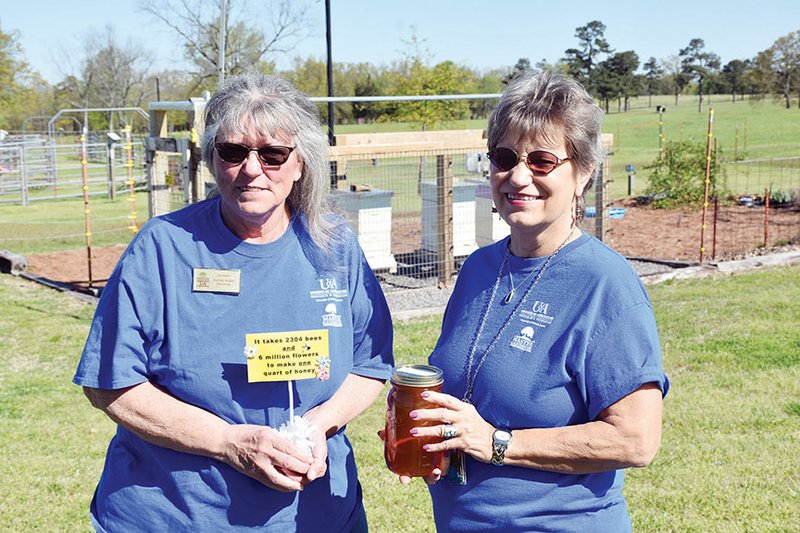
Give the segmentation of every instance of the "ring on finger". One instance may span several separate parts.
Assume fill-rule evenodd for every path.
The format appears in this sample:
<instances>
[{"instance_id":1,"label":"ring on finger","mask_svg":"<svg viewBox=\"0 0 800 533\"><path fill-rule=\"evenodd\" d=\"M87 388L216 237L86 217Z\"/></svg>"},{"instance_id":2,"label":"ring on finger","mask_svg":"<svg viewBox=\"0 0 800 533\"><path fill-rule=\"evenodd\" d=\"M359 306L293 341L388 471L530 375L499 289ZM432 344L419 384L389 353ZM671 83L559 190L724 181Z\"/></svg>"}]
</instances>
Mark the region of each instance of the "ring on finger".
<instances>
[{"instance_id":1,"label":"ring on finger","mask_svg":"<svg viewBox=\"0 0 800 533\"><path fill-rule=\"evenodd\" d=\"M442 425L442 436L445 440L453 438L458 435L458 431L453 425L449 424Z\"/></svg>"}]
</instances>

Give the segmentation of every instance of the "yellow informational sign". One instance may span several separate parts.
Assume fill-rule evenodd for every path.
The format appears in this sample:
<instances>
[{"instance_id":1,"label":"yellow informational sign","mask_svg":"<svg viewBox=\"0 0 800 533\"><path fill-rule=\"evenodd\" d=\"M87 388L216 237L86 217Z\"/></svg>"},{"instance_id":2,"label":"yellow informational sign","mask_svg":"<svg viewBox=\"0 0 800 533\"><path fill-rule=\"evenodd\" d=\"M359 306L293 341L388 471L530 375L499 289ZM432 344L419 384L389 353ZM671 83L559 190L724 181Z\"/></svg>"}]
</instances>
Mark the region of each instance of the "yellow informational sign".
<instances>
[{"instance_id":1,"label":"yellow informational sign","mask_svg":"<svg viewBox=\"0 0 800 533\"><path fill-rule=\"evenodd\" d=\"M284 381L316 378L323 380L328 378L330 363L328 329L319 329L272 333L252 334L246 335L245 354L247 358L248 374L248 382L263 382Z\"/></svg>"}]
</instances>

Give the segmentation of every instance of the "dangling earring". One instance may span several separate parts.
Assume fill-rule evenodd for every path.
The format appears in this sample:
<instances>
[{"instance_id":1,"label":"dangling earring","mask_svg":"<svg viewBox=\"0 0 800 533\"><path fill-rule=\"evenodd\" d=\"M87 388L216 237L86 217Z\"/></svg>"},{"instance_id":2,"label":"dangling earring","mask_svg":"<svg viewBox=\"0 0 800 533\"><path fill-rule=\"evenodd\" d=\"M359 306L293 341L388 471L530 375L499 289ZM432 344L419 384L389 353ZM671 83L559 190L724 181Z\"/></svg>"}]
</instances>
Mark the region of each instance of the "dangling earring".
<instances>
[{"instance_id":1,"label":"dangling earring","mask_svg":"<svg viewBox=\"0 0 800 533\"><path fill-rule=\"evenodd\" d=\"M585 207L585 199L582 195L576 198L575 209L573 220L573 224L576 226L580 224L584 219Z\"/></svg>"}]
</instances>

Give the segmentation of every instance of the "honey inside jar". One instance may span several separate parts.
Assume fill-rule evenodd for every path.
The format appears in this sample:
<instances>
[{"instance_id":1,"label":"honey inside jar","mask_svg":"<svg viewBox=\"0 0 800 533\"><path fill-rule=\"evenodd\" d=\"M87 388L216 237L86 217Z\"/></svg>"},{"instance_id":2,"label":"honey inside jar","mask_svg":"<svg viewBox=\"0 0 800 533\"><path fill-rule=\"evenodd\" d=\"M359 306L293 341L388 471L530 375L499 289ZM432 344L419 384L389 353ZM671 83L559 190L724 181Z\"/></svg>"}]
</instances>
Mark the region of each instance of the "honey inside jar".
<instances>
[{"instance_id":1,"label":"honey inside jar","mask_svg":"<svg viewBox=\"0 0 800 533\"><path fill-rule=\"evenodd\" d=\"M424 445L442 442L442 438L438 436L416 436L409 434L412 427L436 426L439 422L428 422L413 420L409 416L411 412L417 409L431 408L434 406L422 398L421 393L429 389L440 393L443 381L441 369L428 365L405 365L396 368L391 380L392 387L387 398L384 454L387 466L394 474L416 477L428 475L436 468L441 468L443 455L441 452L427 452L422 449Z\"/></svg>"}]
</instances>

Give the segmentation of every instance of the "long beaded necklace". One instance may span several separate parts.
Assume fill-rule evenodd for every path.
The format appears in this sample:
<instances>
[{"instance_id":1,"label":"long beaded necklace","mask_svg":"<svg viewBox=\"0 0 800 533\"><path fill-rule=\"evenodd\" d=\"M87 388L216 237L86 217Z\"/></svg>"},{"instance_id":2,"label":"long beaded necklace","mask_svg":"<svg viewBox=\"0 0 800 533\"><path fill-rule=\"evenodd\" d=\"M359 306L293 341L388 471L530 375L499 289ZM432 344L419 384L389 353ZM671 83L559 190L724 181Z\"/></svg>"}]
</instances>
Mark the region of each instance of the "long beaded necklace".
<instances>
[{"instance_id":1,"label":"long beaded necklace","mask_svg":"<svg viewBox=\"0 0 800 533\"><path fill-rule=\"evenodd\" d=\"M511 279L511 274L508 247L499 269L498 274L491 293L484 305L478 327L472 339L468 357L466 381L467 385L462 400L466 403L470 403L479 370L486 360L489 353L512 321L522 303L539 282L550 263L572 236L575 229L573 225L568 235L553 253L549 255L540 269L531 285L527 287L509 316L483 352L473 370L473 366L478 343L483 332L489 311L497 293L503 273L504 267L508 267L512 289L503 300L507 305L513 300L516 290ZM450 454L450 467L446 477L460 485L467 485L467 476L465 454L461 449ZM533 273L532 271L518 287L523 286Z\"/></svg>"},{"instance_id":2,"label":"long beaded necklace","mask_svg":"<svg viewBox=\"0 0 800 533\"><path fill-rule=\"evenodd\" d=\"M535 277L533 282L526 289L509 316L483 352L476 365L474 362L477 346L484 329L488 316L488 312L495 298L504 271L504 267L508 267L509 275L511 275L508 247L506 252L491 293L484 305L480 321L472 340L468 357L466 378L467 384L462 401L469 403L473 393L478 372L485 361L489 353L512 321L522 303L524 302L528 294L537 286L548 266L573 235L574 225L567 236L556 249L553 253L549 255ZM517 288L522 286L533 273L532 271L516 289L512 282L512 288L503 301L508 304L512 301Z\"/></svg>"}]
</instances>

